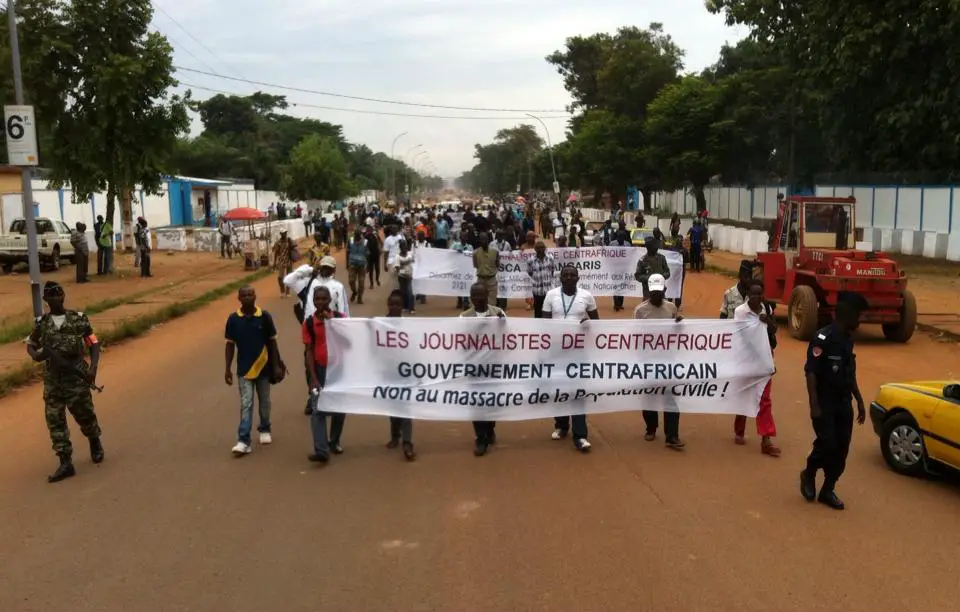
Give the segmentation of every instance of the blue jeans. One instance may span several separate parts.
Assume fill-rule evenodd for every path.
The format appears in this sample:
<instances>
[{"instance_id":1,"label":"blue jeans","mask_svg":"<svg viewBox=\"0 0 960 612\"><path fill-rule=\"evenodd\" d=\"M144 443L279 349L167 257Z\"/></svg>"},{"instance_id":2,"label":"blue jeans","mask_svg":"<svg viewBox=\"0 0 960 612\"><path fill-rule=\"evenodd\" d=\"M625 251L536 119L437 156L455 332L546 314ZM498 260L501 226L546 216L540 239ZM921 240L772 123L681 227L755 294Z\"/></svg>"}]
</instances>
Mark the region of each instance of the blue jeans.
<instances>
[{"instance_id":1,"label":"blue jeans","mask_svg":"<svg viewBox=\"0 0 960 612\"><path fill-rule=\"evenodd\" d=\"M339 445L343 429L346 415L342 413L322 412L318 410L318 398L313 397L313 411L310 416L311 430L313 439L314 451L317 455L329 456L331 445ZM326 366L316 365L316 379L322 388L325 384ZM329 433L327 427L327 416L331 418Z\"/></svg>"},{"instance_id":2,"label":"blue jeans","mask_svg":"<svg viewBox=\"0 0 960 612\"><path fill-rule=\"evenodd\" d=\"M251 441L252 418L254 399L254 392L258 397L259 418L258 432L267 433L271 432L270 414L271 410L270 395L270 385L268 376L262 376L255 380L239 379L238 384L240 395L240 422L238 432L238 440L249 445Z\"/></svg>"}]
</instances>

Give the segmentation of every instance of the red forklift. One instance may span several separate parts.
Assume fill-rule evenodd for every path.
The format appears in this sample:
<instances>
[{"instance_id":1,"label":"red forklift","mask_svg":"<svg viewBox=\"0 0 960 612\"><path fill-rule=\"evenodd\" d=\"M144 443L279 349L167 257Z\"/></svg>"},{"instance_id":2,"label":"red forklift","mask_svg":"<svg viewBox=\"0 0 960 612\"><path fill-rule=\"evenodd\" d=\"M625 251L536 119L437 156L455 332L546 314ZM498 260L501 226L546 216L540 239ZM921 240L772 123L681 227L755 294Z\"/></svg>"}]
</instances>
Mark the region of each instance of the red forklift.
<instances>
[{"instance_id":1,"label":"red forklift","mask_svg":"<svg viewBox=\"0 0 960 612\"><path fill-rule=\"evenodd\" d=\"M914 296L907 288L907 278L896 262L879 251L858 251L855 247L855 198L788 196L779 202L777 219L769 252L757 253L755 275L763 279L765 299L775 304L785 304L788 308L788 330L793 337L805 341L811 340L817 330L831 323L839 292L853 292L864 296L869 306L862 314L861 321L866 324L880 324L885 337L890 341L904 343L911 338L916 328L917 308Z\"/></svg>"}]
</instances>

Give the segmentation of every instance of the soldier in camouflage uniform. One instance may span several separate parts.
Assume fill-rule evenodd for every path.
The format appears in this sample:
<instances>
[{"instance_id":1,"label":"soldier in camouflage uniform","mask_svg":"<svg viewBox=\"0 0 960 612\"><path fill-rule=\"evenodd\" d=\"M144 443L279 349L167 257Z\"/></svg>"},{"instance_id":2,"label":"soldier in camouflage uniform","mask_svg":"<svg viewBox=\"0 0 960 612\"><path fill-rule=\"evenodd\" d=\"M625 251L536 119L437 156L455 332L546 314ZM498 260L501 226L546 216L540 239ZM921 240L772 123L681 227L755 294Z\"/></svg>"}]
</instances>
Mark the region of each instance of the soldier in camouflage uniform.
<instances>
[{"instance_id":1,"label":"soldier in camouflage uniform","mask_svg":"<svg viewBox=\"0 0 960 612\"><path fill-rule=\"evenodd\" d=\"M42 295L49 308L48 313L39 318L33 331L27 340L28 353L34 361L45 362L44 385L45 416L54 451L61 461L58 469L48 477L48 482L54 483L76 475L72 460L72 448L66 416L67 409L74 416L83 434L88 438L93 463L101 463L105 457L100 438L101 432L94 409L91 388L95 383L100 355L99 345L89 320L83 313L64 309L64 289L56 282L46 282ZM90 363L84 359L85 346L90 352Z\"/></svg>"}]
</instances>

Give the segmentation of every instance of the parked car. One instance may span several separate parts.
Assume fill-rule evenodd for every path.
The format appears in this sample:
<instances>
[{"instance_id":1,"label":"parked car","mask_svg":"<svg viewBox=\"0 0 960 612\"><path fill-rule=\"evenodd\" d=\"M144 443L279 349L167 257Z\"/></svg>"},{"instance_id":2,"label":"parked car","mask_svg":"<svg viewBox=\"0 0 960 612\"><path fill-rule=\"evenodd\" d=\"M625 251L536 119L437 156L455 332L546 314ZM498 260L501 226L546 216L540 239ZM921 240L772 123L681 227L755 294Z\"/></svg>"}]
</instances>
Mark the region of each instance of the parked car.
<instances>
[{"instance_id":1,"label":"parked car","mask_svg":"<svg viewBox=\"0 0 960 612\"><path fill-rule=\"evenodd\" d=\"M53 270L59 269L62 258L68 258L72 263L74 255L74 249L70 241L70 228L61 221L41 217L35 220L36 224L38 245L41 267L46 267ZM22 262L26 263L28 259L26 221L22 218L17 218L12 221L7 234L0 236L0 266L5 273L10 273L15 265Z\"/></svg>"},{"instance_id":2,"label":"parked car","mask_svg":"<svg viewBox=\"0 0 960 612\"><path fill-rule=\"evenodd\" d=\"M890 467L899 474L917 475L927 472L935 472L940 465L960 471L960 381L926 381L909 383L892 383L881 386L877 396L870 406L870 416L874 430L879 437L882 455Z\"/></svg>"}]
</instances>

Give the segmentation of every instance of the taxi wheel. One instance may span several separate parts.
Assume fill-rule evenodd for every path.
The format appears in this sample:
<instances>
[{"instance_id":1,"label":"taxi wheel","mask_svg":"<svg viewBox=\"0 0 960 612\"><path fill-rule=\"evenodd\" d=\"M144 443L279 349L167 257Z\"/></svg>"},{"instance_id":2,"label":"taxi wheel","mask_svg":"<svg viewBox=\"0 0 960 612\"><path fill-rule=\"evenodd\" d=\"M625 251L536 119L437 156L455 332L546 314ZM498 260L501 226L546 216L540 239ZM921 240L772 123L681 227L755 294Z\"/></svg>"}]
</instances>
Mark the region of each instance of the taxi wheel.
<instances>
[{"instance_id":1,"label":"taxi wheel","mask_svg":"<svg viewBox=\"0 0 960 612\"><path fill-rule=\"evenodd\" d=\"M919 476L925 472L926 454L922 436L916 422L909 413L901 412L890 417L884 424L880 438L881 450L886 463L897 473L910 476Z\"/></svg>"}]
</instances>

